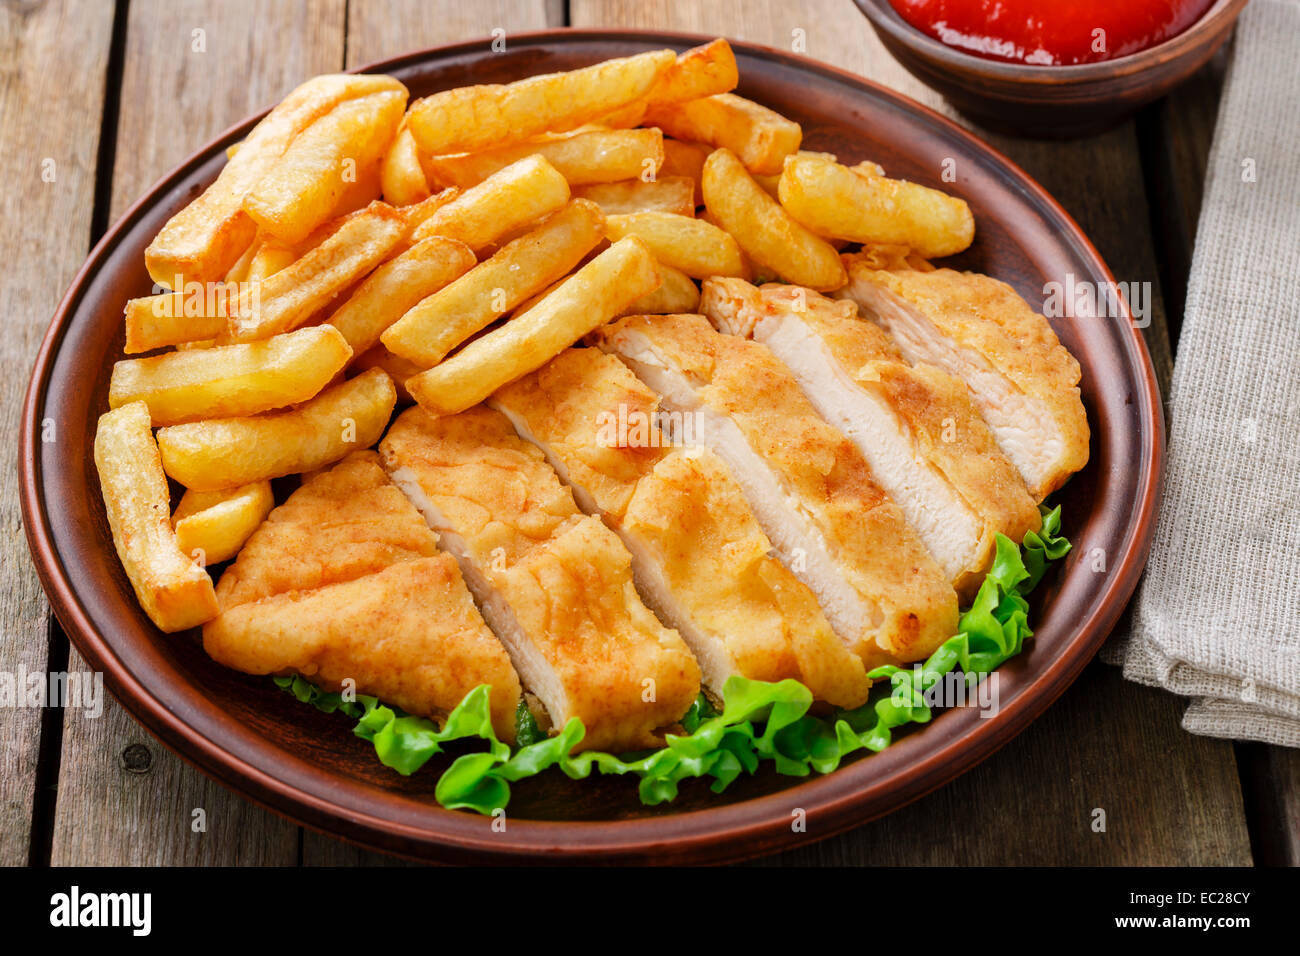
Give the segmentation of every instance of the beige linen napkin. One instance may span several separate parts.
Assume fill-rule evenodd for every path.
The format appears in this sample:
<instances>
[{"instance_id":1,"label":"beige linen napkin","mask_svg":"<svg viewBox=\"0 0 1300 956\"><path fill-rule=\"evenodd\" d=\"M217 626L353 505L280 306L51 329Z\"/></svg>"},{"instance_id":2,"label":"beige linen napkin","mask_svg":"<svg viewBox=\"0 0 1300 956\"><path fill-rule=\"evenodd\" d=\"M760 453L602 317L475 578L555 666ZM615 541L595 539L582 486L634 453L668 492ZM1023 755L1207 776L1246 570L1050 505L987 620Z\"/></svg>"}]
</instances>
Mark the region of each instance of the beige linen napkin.
<instances>
[{"instance_id":1,"label":"beige linen napkin","mask_svg":"<svg viewBox=\"0 0 1300 956\"><path fill-rule=\"evenodd\" d=\"M1130 635L1117 635L1102 656L1123 666L1125 677L1193 697L1182 726L1195 733L1300 747L1300 0L1253 0L1240 17L1212 146L1172 386L1165 488L1151 557L1134 605Z\"/></svg>"}]
</instances>

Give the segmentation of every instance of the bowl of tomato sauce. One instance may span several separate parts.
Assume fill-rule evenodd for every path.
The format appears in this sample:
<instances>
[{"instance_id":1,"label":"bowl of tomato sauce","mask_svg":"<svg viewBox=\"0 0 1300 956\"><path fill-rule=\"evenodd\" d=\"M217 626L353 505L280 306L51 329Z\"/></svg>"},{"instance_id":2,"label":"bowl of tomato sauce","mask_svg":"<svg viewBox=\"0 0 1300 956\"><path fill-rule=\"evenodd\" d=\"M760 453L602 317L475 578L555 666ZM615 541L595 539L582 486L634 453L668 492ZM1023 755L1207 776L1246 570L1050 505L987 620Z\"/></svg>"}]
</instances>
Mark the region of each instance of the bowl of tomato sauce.
<instances>
[{"instance_id":1,"label":"bowl of tomato sauce","mask_svg":"<svg viewBox=\"0 0 1300 956\"><path fill-rule=\"evenodd\" d=\"M1237 16L1248 0L854 0L891 54L916 77L944 95L957 109L990 128L1038 137L1073 137L1103 130L1169 92L1207 62L1229 37Z\"/></svg>"}]
</instances>

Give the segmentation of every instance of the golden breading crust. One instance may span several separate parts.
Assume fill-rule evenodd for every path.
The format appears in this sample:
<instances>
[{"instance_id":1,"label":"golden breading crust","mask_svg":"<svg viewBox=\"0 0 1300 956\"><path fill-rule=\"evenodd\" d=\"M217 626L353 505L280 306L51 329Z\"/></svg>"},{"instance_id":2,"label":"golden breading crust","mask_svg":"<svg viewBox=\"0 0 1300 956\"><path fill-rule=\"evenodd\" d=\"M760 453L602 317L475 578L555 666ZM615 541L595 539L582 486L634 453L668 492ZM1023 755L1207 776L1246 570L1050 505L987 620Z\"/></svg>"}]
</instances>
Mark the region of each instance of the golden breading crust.
<instances>
[{"instance_id":1,"label":"golden breading crust","mask_svg":"<svg viewBox=\"0 0 1300 956\"><path fill-rule=\"evenodd\" d=\"M963 383L935 367L881 361L866 364L855 375L863 388L881 388L890 405L908 425L921 457L935 466L983 521L983 534L975 561L953 582L958 594L971 598L993 561L998 532L1019 543L1027 532L1038 530L1042 517L1016 469L1000 450L992 434L974 406Z\"/></svg>"},{"instance_id":2,"label":"golden breading crust","mask_svg":"<svg viewBox=\"0 0 1300 956\"><path fill-rule=\"evenodd\" d=\"M694 382L700 402L732 419L752 447L778 474L787 491L813 520L838 558L843 574L866 600L880 609L882 620L866 625L851 644L868 665L894 660L912 661L925 657L956 631L957 597L940 568L903 517L899 508L873 480L868 465L854 445L817 415L787 368L763 345L715 331L703 316L694 315L626 317L597 333L602 343L614 340L625 329L634 329Z\"/></svg>"},{"instance_id":3,"label":"golden breading crust","mask_svg":"<svg viewBox=\"0 0 1300 956\"><path fill-rule=\"evenodd\" d=\"M882 360L903 361L897 347L881 328L860 318L856 304L848 300L830 298L800 286L771 283L755 286L743 280L731 278L711 278L703 286L701 312L711 317L719 309L728 309L729 319L736 327L727 331L754 339L754 326L766 315L784 312L796 315L815 329L840 363L849 369L857 369L869 362Z\"/></svg>"},{"instance_id":4,"label":"golden breading crust","mask_svg":"<svg viewBox=\"0 0 1300 956\"><path fill-rule=\"evenodd\" d=\"M686 711L699 691L701 671L676 631L665 628L642 603L632 580L631 556L617 537L595 517L584 517L492 579L509 603L520 628L542 647L565 693L567 717L578 716L587 728L582 749L639 749L663 744L656 730L675 723Z\"/></svg>"},{"instance_id":5,"label":"golden breading crust","mask_svg":"<svg viewBox=\"0 0 1300 956\"><path fill-rule=\"evenodd\" d=\"M463 543L463 566L484 612L509 650L528 688L544 702L557 728L576 715L588 729L580 749L633 749L656 744L656 731L674 724L688 709L699 689L699 667L676 631L663 627L641 601L631 580L631 557L616 535L596 519L583 515L537 448L519 438L503 414L482 406L455 415L436 417L416 406L399 417L380 446L385 467L408 492L422 497L444 531L444 543L455 552L453 537Z\"/></svg>"},{"instance_id":6,"label":"golden breading crust","mask_svg":"<svg viewBox=\"0 0 1300 956\"><path fill-rule=\"evenodd\" d=\"M223 665L254 674L298 673L327 690L341 690L348 679L358 693L374 695L413 714L441 718L478 684L491 684L491 718L499 737L513 742L520 685L506 652L477 612L454 559L436 550L436 536L398 489L389 482L374 452L356 452L330 470L313 477L268 517L224 575L218 589L221 613L204 627L204 650Z\"/></svg>"},{"instance_id":7,"label":"golden breading crust","mask_svg":"<svg viewBox=\"0 0 1300 956\"><path fill-rule=\"evenodd\" d=\"M1019 465L1032 494L1039 500L1063 484L1070 475L1084 467L1089 457L1089 429L1078 386L1081 376L1080 365L1060 343L1049 323L1006 283L981 274L943 269L930 271L876 270L845 256L851 282L841 294L865 304L859 282L874 285L929 321L937 332L961 350L974 353L1043 409L1055 426L1056 436L1041 435L1040 442L1051 448L1048 460L1027 470L994 421L989 421L1009 457ZM986 420L991 418L990 398L958 368L945 369L966 380Z\"/></svg>"},{"instance_id":8,"label":"golden breading crust","mask_svg":"<svg viewBox=\"0 0 1300 956\"><path fill-rule=\"evenodd\" d=\"M726 465L710 450L675 448L655 424L659 398L618 359L595 349L569 349L538 371L497 392L492 402L510 415L522 432L538 443L584 499L584 495L653 567L639 571L643 594L680 630L696 652L708 684L719 692L731 673L766 682L792 678L805 683L819 699L850 708L864 702L870 685L862 663L833 632L811 591L771 555L772 547Z\"/></svg>"},{"instance_id":9,"label":"golden breading crust","mask_svg":"<svg viewBox=\"0 0 1300 956\"><path fill-rule=\"evenodd\" d=\"M446 520L469 545L471 558L478 564L507 566L552 537L558 528L579 514L570 491L559 483L540 450L519 438L502 414L480 405L453 416L435 417L426 412L406 411L395 421L379 447L389 471L404 467L418 474L423 493L435 499Z\"/></svg>"},{"instance_id":10,"label":"golden breading crust","mask_svg":"<svg viewBox=\"0 0 1300 956\"><path fill-rule=\"evenodd\" d=\"M647 544L659 557L666 581L679 602L691 609L698 626L723 642L734 672L754 680L774 681L792 677L810 688L816 698L841 707L856 707L865 701L870 685L863 662L834 634L813 593L771 554L771 546L738 486L716 454L702 449L694 455L675 450L640 481L621 524L628 534Z\"/></svg>"},{"instance_id":11,"label":"golden breading crust","mask_svg":"<svg viewBox=\"0 0 1300 956\"><path fill-rule=\"evenodd\" d=\"M437 555L437 539L401 492L387 478L374 451L359 451L311 478L270 514L243 546L237 561L224 572L217 586L218 605L222 610L291 591L306 591L368 575L396 563Z\"/></svg>"},{"instance_id":12,"label":"golden breading crust","mask_svg":"<svg viewBox=\"0 0 1300 956\"><path fill-rule=\"evenodd\" d=\"M883 330L859 317L856 305L850 300L833 300L796 286L765 284L760 289L736 279L712 279L704 284L705 312L725 317L728 324L752 335L757 325L770 315L797 318L825 347L829 356L859 387L879 395L898 418L919 462L936 469L982 524L981 538L970 562L952 580L960 596L972 597L993 559L997 532L1019 543L1026 532L1040 528L1040 512L1016 468L1002 452L962 381L931 365L909 366ZM803 382L805 392L821 383Z\"/></svg>"},{"instance_id":13,"label":"golden breading crust","mask_svg":"<svg viewBox=\"0 0 1300 956\"><path fill-rule=\"evenodd\" d=\"M395 564L367 576L304 592L289 592L229 609L204 627L204 649L218 662L250 674L296 672L328 690L341 690L345 679L351 679L357 692L374 695L413 714L441 718L478 684L491 685L490 706L493 726L500 738L513 742L520 685L503 647L479 616L452 556L440 554Z\"/></svg>"},{"instance_id":14,"label":"golden breading crust","mask_svg":"<svg viewBox=\"0 0 1300 956\"><path fill-rule=\"evenodd\" d=\"M490 403L528 428L574 487L587 491L595 506L615 519L621 518L640 478L648 474L669 449L655 422L659 399L616 358L593 348L570 348L537 371L499 390Z\"/></svg>"}]
</instances>

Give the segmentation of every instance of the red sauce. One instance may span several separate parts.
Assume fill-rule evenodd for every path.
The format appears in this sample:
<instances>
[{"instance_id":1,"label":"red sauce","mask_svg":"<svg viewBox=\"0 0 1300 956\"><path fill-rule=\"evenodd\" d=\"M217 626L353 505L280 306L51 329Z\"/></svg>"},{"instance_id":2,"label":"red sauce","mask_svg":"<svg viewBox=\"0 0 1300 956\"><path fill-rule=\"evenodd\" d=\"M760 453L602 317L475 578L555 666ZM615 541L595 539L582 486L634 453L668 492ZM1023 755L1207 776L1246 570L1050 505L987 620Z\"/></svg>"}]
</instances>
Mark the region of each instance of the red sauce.
<instances>
[{"instance_id":1,"label":"red sauce","mask_svg":"<svg viewBox=\"0 0 1300 956\"><path fill-rule=\"evenodd\" d=\"M908 23L949 46L986 58L1035 65L1073 65L1114 59L1147 49L1186 30L1204 14L1215 0L890 0L891 5Z\"/></svg>"}]
</instances>

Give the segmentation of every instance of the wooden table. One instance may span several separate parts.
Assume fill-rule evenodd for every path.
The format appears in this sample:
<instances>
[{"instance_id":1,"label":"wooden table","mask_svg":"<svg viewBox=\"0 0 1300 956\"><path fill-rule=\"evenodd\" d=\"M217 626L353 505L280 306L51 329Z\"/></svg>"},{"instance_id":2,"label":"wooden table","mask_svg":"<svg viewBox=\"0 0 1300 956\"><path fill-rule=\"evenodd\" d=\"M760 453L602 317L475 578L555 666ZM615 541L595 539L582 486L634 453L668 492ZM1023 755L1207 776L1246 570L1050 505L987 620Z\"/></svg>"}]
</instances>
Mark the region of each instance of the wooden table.
<instances>
[{"instance_id":1,"label":"wooden table","mask_svg":"<svg viewBox=\"0 0 1300 956\"><path fill-rule=\"evenodd\" d=\"M20 400L40 338L58 300L96 238L157 178L217 132L276 101L304 78L423 47L558 26L659 28L728 36L804 53L892 86L947 114L952 111L888 56L848 0L119 0L0 0L0 258L10 270L0 285L0 310L8 332L0 341L0 435L15 450ZM1123 681L1117 670L1095 660L1068 693L1014 743L948 787L880 821L762 862L769 864L1235 864L1300 862L1300 752L1193 736L1179 729L1183 699ZM391 861L300 828L229 793L168 752L111 700L98 720L79 710L4 709L0 720L0 864L349 864ZM1045 185L1091 235L1119 280L1151 281L1157 293L1147 340L1163 384L1168 382L1222 70L1222 58L1174 96L1103 136L1069 143L1042 143L980 133ZM50 613L26 553L12 464L0 470L5 550L0 572L0 670L86 670ZM195 808L206 812L206 833L190 828ZM1092 830L1094 808L1106 810L1106 832Z\"/></svg>"}]
</instances>

